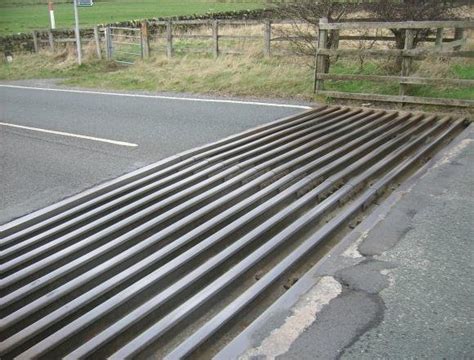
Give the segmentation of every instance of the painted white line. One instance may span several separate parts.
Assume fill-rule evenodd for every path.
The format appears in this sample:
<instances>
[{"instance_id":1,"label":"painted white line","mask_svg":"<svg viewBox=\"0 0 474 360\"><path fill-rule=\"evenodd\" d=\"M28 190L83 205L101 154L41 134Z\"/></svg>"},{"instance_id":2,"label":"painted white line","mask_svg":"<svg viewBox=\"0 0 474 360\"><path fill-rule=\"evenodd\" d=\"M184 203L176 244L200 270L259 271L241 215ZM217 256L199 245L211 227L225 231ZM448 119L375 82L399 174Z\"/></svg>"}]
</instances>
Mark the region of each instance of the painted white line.
<instances>
[{"instance_id":1,"label":"painted white line","mask_svg":"<svg viewBox=\"0 0 474 360\"><path fill-rule=\"evenodd\" d=\"M0 126L3 126L23 129L40 132L58 135L83 139L106 143L123 146L132 147L137 147L138 145L136 144L120 141L106 139L83 135L69 133L58 131L44 129L38 128L7 123L0 122Z\"/></svg>"},{"instance_id":2,"label":"painted white line","mask_svg":"<svg viewBox=\"0 0 474 360\"><path fill-rule=\"evenodd\" d=\"M234 104L249 105L273 107L279 107L301 109L311 109L311 107L307 106L287 104L272 103L234 100L214 99L196 98L180 97L156 95L134 94L125 93L105 92L85 90L62 89L54 88L33 87L16 85L0 84L0 87L46 91L72 93L87 94L111 96L128 97L141 98L160 99L169 100L188 101L210 103L223 103Z\"/></svg>"}]
</instances>

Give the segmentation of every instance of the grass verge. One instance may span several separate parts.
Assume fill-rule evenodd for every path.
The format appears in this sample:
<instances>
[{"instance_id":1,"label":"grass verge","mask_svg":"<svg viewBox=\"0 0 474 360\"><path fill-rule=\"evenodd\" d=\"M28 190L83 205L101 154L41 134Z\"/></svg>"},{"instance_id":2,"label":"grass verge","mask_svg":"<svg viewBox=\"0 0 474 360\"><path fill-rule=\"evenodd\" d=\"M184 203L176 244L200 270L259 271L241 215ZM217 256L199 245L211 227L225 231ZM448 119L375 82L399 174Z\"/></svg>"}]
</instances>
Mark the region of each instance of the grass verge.
<instances>
[{"instance_id":1,"label":"grass verge","mask_svg":"<svg viewBox=\"0 0 474 360\"><path fill-rule=\"evenodd\" d=\"M71 51L55 53L44 52L39 54L16 56L12 64L3 64L0 68L0 79L7 80L42 78L60 78L62 83L73 86L104 89L182 92L226 96L275 98L306 100L314 100L313 89L313 70L300 59L289 57L280 57L264 58L258 55L238 56L225 56L215 59L209 56L181 55L168 59L162 56L157 56L145 61L138 61L134 66L121 66L111 62L93 60L93 49L90 48L84 65L77 66ZM472 60L451 60L433 64L418 64L415 70L422 76L470 79L474 79L474 64ZM398 94L398 84L389 82L349 81L326 81L326 88L332 90L384 94ZM388 74L393 72L386 62L367 62L361 67L357 62L340 60L331 67L331 72L338 74ZM474 99L474 87L466 88L422 86L409 86L410 95L447 98ZM426 71L431 68L431 74L422 73Z\"/></svg>"},{"instance_id":2,"label":"grass verge","mask_svg":"<svg viewBox=\"0 0 474 360\"><path fill-rule=\"evenodd\" d=\"M312 69L301 64L275 58L267 59L251 56L223 56L216 60L210 57L179 56L169 59L160 56L146 61L140 61L132 66L121 66L111 62L89 60L80 66L76 65L72 56L67 52L55 54L45 52L38 55L16 55L14 63L0 66L0 79L7 80L46 78L61 78L63 84L85 87L107 89L128 90L165 91L239 96L307 99L312 99Z\"/></svg>"}]
</instances>

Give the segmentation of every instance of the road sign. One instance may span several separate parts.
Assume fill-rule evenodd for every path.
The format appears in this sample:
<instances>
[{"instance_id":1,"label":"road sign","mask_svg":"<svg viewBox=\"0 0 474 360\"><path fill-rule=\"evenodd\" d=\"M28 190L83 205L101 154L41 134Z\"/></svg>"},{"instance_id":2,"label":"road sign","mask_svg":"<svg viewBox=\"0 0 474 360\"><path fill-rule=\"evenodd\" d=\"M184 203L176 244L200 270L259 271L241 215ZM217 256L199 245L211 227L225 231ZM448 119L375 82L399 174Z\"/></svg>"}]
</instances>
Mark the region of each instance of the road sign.
<instances>
[{"instance_id":1,"label":"road sign","mask_svg":"<svg viewBox=\"0 0 474 360\"><path fill-rule=\"evenodd\" d=\"M78 4L80 0L73 0L73 4L75 21L75 35L76 41L77 57L77 61L80 66L82 63L81 45L80 36L79 21Z\"/></svg>"},{"instance_id":2,"label":"road sign","mask_svg":"<svg viewBox=\"0 0 474 360\"><path fill-rule=\"evenodd\" d=\"M78 0L78 6L92 6L93 4L93 0Z\"/></svg>"}]
</instances>

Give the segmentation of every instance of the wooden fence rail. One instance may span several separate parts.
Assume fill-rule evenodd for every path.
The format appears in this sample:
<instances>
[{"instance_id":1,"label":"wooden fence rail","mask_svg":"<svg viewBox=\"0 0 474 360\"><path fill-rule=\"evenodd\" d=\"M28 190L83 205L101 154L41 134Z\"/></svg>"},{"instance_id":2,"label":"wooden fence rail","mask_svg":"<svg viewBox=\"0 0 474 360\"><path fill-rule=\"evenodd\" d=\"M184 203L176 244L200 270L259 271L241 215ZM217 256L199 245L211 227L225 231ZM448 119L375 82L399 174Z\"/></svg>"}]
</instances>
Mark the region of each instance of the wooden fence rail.
<instances>
[{"instance_id":1,"label":"wooden fence rail","mask_svg":"<svg viewBox=\"0 0 474 360\"><path fill-rule=\"evenodd\" d=\"M41 45L47 45L48 50L54 51L56 48L56 44L76 43L76 39L72 33L70 37L62 37L65 35L58 35L55 31L47 30L48 31L33 30L31 33L31 40L33 44L33 51L36 53L40 52L44 46ZM100 31L98 26L93 28L93 33L91 36L87 36L81 35L81 39L86 42L90 41L94 41L99 49L100 48L101 36ZM45 40L45 33L47 38Z\"/></svg>"},{"instance_id":2,"label":"wooden fence rail","mask_svg":"<svg viewBox=\"0 0 474 360\"><path fill-rule=\"evenodd\" d=\"M326 19L321 19L319 25L319 46L316 53L316 63L314 89L316 93L334 98L354 100L389 102L435 105L466 107L474 108L474 100L435 98L415 96L408 96L410 85L449 85L459 87L474 87L474 80L412 77L413 61L428 58L474 58L474 50L460 50L467 42L467 29L474 29L474 21L424 21L416 22L412 21L406 22L358 22L328 23ZM405 44L404 49L329 49L328 44L328 32L346 30L362 30L383 29L387 30L396 29L405 31ZM401 60L401 69L400 76L388 75L345 75L329 73L331 57L339 57L342 56L396 57ZM326 80L341 81L370 81L381 82L394 81L399 83L399 95L388 95L331 91L325 90L325 84ZM416 31L424 29L436 29L435 45L431 48L415 48L414 42ZM447 42L443 38L446 28L454 29L454 38Z\"/></svg>"},{"instance_id":3,"label":"wooden fence rail","mask_svg":"<svg viewBox=\"0 0 474 360\"><path fill-rule=\"evenodd\" d=\"M279 24L287 24L289 21L253 20L244 21L228 20L183 20L179 21L167 21L143 22L142 27L147 34L146 39L149 43L153 40L158 40L162 39L166 41L166 55L171 58L175 52L175 44L176 40L212 40L210 47L203 50L196 51L210 53L217 57L222 54L237 53L239 52L225 51L221 50L220 44L222 40L241 40L262 41L262 53L266 56L271 56L272 52L271 47L272 41L291 41L294 39L272 38L272 25ZM233 35L221 34L220 30L222 26L257 26L262 25L262 35ZM200 34L194 34L187 32L176 33L175 28L183 25L190 26L209 26L211 31L210 35ZM157 27L164 27L163 35L153 35L149 29L150 26ZM189 53L194 50L188 49Z\"/></svg>"}]
</instances>

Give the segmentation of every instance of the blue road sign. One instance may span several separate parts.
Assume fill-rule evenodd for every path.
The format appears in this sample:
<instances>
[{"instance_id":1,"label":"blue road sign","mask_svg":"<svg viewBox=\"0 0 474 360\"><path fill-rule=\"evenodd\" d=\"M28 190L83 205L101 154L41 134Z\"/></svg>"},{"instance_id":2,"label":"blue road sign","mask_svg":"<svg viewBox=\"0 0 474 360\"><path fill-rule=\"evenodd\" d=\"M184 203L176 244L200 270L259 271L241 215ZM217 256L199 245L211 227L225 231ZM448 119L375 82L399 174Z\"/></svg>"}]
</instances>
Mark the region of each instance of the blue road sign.
<instances>
[{"instance_id":1,"label":"blue road sign","mask_svg":"<svg viewBox=\"0 0 474 360\"><path fill-rule=\"evenodd\" d=\"M92 6L93 4L93 0L78 0L78 6Z\"/></svg>"}]
</instances>

